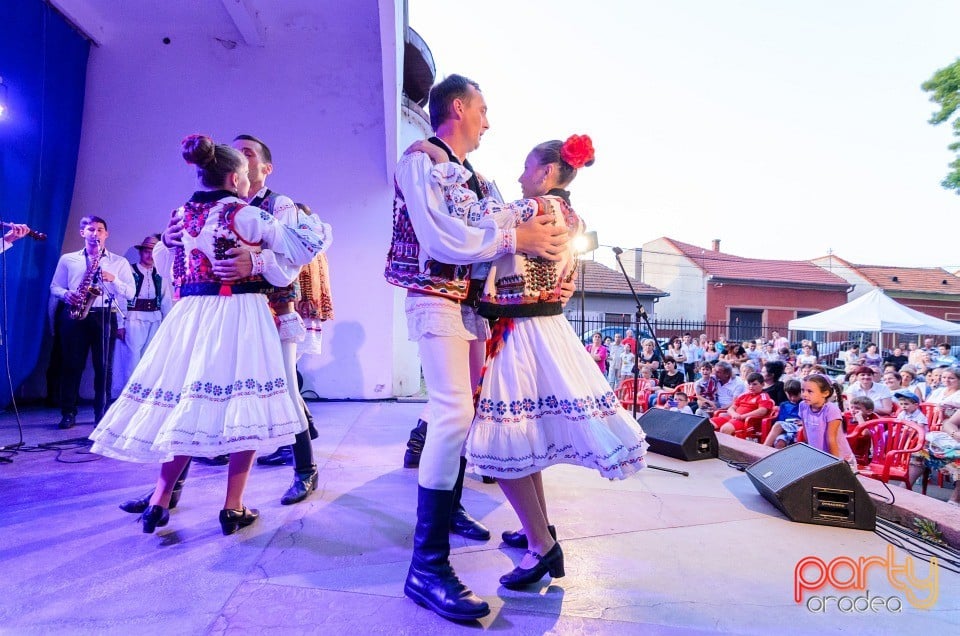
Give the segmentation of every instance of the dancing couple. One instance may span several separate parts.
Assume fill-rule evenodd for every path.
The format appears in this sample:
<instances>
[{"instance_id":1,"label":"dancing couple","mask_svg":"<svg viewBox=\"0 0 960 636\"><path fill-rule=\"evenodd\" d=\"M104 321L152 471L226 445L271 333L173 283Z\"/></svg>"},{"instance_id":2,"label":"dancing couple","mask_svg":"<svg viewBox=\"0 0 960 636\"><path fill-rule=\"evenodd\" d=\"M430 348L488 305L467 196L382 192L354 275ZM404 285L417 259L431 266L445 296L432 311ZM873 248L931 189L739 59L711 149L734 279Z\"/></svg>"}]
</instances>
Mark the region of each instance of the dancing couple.
<instances>
[{"instance_id":1,"label":"dancing couple","mask_svg":"<svg viewBox=\"0 0 960 636\"><path fill-rule=\"evenodd\" d=\"M460 582L449 562L449 521L458 470L463 460L475 473L496 478L524 526L520 532L503 533L506 544L527 549L516 568L500 579L505 588L519 589L539 581L545 575L564 576L563 554L547 515L541 470L551 464L570 463L597 469L605 478L623 478L642 468L646 446L642 430L623 408L562 314L562 303L573 293L569 278L577 265L568 238L583 229L566 190L580 168L593 164L593 147L586 135L540 144L529 153L520 182L525 199L505 205L491 197L492 190L465 159L488 128L486 103L477 83L454 74L432 88L429 110L436 137L414 145L397 165L393 236L385 274L388 282L406 288L409 337L418 343L433 416L428 428L419 471L418 506L413 555L404 594L442 616L455 620L473 620L489 614L489 606ZM487 318L497 318L492 335ZM474 388L481 386L474 409Z\"/></svg>"}]
</instances>

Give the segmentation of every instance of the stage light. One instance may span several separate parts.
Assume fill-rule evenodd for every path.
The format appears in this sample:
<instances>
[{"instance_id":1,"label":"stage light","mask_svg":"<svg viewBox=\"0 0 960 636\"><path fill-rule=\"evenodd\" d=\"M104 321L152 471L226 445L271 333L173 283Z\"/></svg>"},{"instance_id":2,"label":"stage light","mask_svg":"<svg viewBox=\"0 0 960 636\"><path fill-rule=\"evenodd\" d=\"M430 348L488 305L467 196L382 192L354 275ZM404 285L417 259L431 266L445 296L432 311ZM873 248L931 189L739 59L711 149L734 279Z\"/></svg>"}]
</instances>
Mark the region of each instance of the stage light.
<instances>
[{"instance_id":1,"label":"stage light","mask_svg":"<svg viewBox=\"0 0 960 636\"><path fill-rule=\"evenodd\" d=\"M4 118L6 114L7 110L7 88L3 81L3 77L0 77L0 118Z\"/></svg>"},{"instance_id":2,"label":"stage light","mask_svg":"<svg viewBox=\"0 0 960 636\"><path fill-rule=\"evenodd\" d=\"M572 246L575 253L581 255L589 253L597 249L598 245L598 241L597 232L591 231L574 236L572 240Z\"/></svg>"}]
</instances>

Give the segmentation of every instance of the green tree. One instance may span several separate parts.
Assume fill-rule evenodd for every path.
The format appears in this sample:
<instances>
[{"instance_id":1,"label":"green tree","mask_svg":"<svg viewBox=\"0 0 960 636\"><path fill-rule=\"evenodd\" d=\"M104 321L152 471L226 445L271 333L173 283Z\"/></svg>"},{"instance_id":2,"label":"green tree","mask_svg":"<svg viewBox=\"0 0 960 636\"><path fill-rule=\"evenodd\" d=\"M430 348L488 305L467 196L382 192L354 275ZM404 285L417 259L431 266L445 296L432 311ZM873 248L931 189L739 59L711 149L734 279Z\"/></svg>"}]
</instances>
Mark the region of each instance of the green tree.
<instances>
[{"instance_id":1,"label":"green tree","mask_svg":"<svg viewBox=\"0 0 960 636\"><path fill-rule=\"evenodd\" d=\"M940 110L934 113L928 123L938 125L948 120L955 115L960 105L960 59L957 59L954 63L935 72L931 78L922 84L922 90L931 93L930 101L940 105ZM949 164L951 171L940 184L945 188L954 190L960 195L960 154L956 159ZM952 120L953 136L960 138L960 116ZM949 144L948 148L952 151L960 153L960 141Z\"/></svg>"}]
</instances>

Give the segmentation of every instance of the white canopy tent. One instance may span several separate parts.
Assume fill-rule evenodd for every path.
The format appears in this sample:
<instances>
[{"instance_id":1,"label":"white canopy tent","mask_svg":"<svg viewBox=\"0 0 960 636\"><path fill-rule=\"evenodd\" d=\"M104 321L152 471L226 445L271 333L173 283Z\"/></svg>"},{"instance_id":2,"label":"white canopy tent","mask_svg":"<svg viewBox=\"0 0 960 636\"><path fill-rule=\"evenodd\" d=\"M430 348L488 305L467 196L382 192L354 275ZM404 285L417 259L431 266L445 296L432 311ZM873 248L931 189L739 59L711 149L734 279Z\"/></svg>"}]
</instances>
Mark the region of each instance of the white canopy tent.
<instances>
[{"instance_id":1,"label":"white canopy tent","mask_svg":"<svg viewBox=\"0 0 960 636\"><path fill-rule=\"evenodd\" d=\"M901 304L890 298L879 289L874 289L868 293L841 306L815 314L789 321L788 328L794 331L862 331L884 333L938 335L960 336L960 325L928 315Z\"/></svg>"}]
</instances>

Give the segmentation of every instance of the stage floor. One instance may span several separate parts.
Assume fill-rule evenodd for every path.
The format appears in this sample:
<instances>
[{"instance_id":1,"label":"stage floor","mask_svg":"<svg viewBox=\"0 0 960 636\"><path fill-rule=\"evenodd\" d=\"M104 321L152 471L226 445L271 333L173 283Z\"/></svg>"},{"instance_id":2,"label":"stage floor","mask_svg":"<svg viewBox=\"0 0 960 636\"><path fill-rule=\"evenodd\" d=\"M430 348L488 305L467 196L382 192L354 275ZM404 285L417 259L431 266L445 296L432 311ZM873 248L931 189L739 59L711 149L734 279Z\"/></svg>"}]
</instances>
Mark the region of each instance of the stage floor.
<instances>
[{"instance_id":1,"label":"stage floor","mask_svg":"<svg viewBox=\"0 0 960 636\"><path fill-rule=\"evenodd\" d=\"M14 634L218 634L222 633L433 634L492 632L515 634L833 634L941 634L956 630L960 622L960 577L939 567L938 597L931 610L916 609L906 592L928 599L928 589L896 590L880 566L868 570L864 579L872 607L864 610L864 590L827 586L794 601L795 566L803 558L887 557L888 542L871 532L791 523L757 493L745 474L718 460L686 463L650 454L650 463L690 471L689 478L651 469L623 482L610 482L587 470L562 465L544 472L551 517L565 552L567 576L518 593L499 587L498 577L511 569L522 554L499 543L499 533L519 526L499 487L468 479L463 501L470 512L489 526L495 538L484 544L452 536L452 562L462 579L491 605L491 615L469 626L448 622L403 597L402 589L411 551L416 502L416 471L400 467L405 443L422 405L407 403L322 402L310 404L321 437L313 443L320 468L320 489L301 505L281 506L278 499L292 479L291 467L253 468L247 491L247 505L261 509L260 522L229 537L222 537L217 519L225 486L226 468L195 465L170 524L153 535L143 534L135 516L121 512L116 504L150 490L158 467L100 458L81 446L15 454L11 464L0 464L0 632ZM55 409L21 409L24 441L29 446L84 436L92 430L92 414L82 411L77 428L59 432ZM11 414L0 416L0 446L18 441L17 422ZM931 566L916 560L915 576L926 580ZM850 579L849 567L835 568L834 583ZM902 566L908 554L896 548L895 563Z\"/></svg>"}]
</instances>

